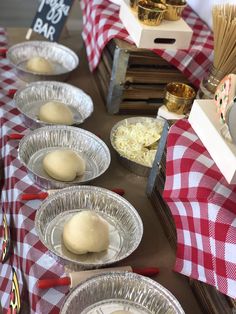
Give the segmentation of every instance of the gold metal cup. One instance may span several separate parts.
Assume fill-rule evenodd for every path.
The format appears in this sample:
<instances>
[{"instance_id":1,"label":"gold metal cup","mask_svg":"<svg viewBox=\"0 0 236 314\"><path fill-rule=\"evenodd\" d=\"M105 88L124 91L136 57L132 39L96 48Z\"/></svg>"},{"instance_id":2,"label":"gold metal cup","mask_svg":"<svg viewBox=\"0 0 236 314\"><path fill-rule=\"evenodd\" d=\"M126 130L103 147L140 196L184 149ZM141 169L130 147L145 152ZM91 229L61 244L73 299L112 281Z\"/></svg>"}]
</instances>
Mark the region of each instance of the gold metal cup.
<instances>
[{"instance_id":1,"label":"gold metal cup","mask_svg":"<svg viewBox=\"0 0 236 314\"><path fill-rule=\"evenodd\" d=\"M166 87L166 91L164 101L164 103L169 111L174 112L178 114L185 114L189 113L192 104L195 97L196 97L196 93L194 89L190 86L186 84L177 82L171 82L173 83L169 83Z\"/></svg>"},{"instance_id":2,"label":"gold metal cup","mask_svg":"<svg viewBox=\"0 0 236 314\"><path fill-rule=\"evenodd\" d=\"M167 6L167 10L165 13L164 18L167 20L175 21L180 19L182 15L182 13L187 4L185 0L167 0L166 5Z\"/></svg>"},{"instance_id":3,"label":"gold metal cup","mask_svg":"<svg viewBox=\"0 0 236 314\"><path fill-rule=\"evenodd\" d=\"M155 3L164 4L165 5L166 4L166 0L148 0Z\"/></svg>"},{"instance_id":4,"label":"gold metal cup","mask_svg":"<svg viewBox=\"0 0 236 314\"><path fill-rule=\"evenodd\" d=\"M138 9L138 4L139 0L130 0L129 3L130 3L130 7L135 11L139 10ZM164 4L165 6L166 0L148 0L148 2L158 3L160 4Z\"/></svg>"},{"instance_id":5,"label":"gold metal cup","mask_svg":"<svg viewBox=\"0 0 236 314\"><path fill-rule=\"evenodd\" d=\"M151 1L144 0L142 1L138 1L138 17L141 22L147 25L155 26L160 25L161 22L164 18L164 14L166 10L166 6L164 4L160 3L155 3Z\"/></svg>"}]
</instances>

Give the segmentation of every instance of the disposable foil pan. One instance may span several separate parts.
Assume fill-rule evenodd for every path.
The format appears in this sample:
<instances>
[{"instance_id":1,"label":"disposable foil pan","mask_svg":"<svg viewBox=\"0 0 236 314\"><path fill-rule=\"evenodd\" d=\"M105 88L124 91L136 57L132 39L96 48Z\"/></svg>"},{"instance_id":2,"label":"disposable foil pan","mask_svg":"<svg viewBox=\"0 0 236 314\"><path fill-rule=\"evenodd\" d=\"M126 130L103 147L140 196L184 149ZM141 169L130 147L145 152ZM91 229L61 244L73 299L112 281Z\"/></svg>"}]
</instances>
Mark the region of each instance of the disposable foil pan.
<instances>
[{"instance_id":1,"label":"disposable foil pan","mask_svg":"<svg viewBox=\"0 0 236 314\"><path fill-rule=\"evenodd\" d=\"M80 284L69 293L65 300L60 312L62 314L71 314L75 313L82 314L90 314L99 313L110 314L116 311L128 311L128 313L137 314L185 314L181 306L177 300L166 288L152 280L143 276L127 272L112 272L106 274L98 275L91 278Z\"/></svg>"},{"instance_id":2,"label":"disposable foil pan","mask_svg":"<svg viewBox=\"0 0 236 314\"><path fill-rule=\"evenodd\" d=\"M110 151L104 142L92 133L88 131L75 127L69 126L47 126L34 130L22 139L19 144L19 159L27 169L32 180L41 187L48 189L64 188L73 185L86 183L96 178L106 171L110 163ZM86 169L84 175L76 178L74 181L67 182L57 181L52 178L44 171L42 162L46 154L52 151L63 148L68 148L78 153L84 160L86 164Z\"/></svg>"},{"instance_id":3,"label":"disposable foil pan","mask_svg":"<svg viewBox=\"0 0 236 314\"><path fill-rule=\"evenodd\" d=\"M73 269L77 266L83 269L96 268L120 261L130 255L138 246L141 240L143 233L143 227L141 219L133 206L124 198L113 192L103 188L91 186L77 186L61 190L51 195L42 203L37 211L35 219L35 227L40 240L51 252L59 258L59 261ZM81 255L70 253L65 247L62 240L62 233L65 222L81 210L91 210L95 212L108 222L109 226L109 230L110 242L108 250L98 253L90 253Z\"/></svg>"},{"instance_id":4,"label":"disposable foil pan","mask_svg":"<svg viewBox=\"0 0 236 314\"><path fill-rule=\"evenodd\" d=\"M25 81L30 82L45 80L49 80L64 81L73 70L78 66L79 62L78 56L70 49L60 44L54 42L40 41L29 41L27 42L23 42L10 47L7 53L7 57L14 66L16 70L16 74ZM52 63L53 67L53 73L47 74L43 74L31 71L26 68L27 61L31 58L37 56L45 58Z\"/></svg>"},{"instance_id":5,"label":"disposable foil pan","mask_svg":"<svg viewBox=\"0 0 236 314\"><path fill-rule=\"evenodd\" d=\"M161 118L141 117L130 117L132 118L127 118L116 123L111 130L110 135L110 141L112 146L116 152L117 156L118 159L123 166L128 169L132 172L140 176L147 177L148 177L149 173L150 173L151 167L150 167L143 165L131 160L120 154L116 147L115 142L115 135L118 127L122 125L133 124L140 122L146 121L148 119L151 121L156 121L157 123L161 123L164 127L164 120Z\"/></svg>"},{"instance_id":6,"label":"disposable foil pan","mask_svg":"<svg viewBox=\"0 0 236 314\"><path fill-rule=\"evenodd\" d=\"M59 82L51 81L41 81L28 84L27 86L17 91L14 97L15 102L16 106L23 116L25 125L32 129L48 125L53 125L52 123L44 122L39 120L38 116L41 105L45 104L46 102L53 101L58 101L63 103L69 107L73 114L74 121L73 125L79 125L92 114L93 110L93 103L91 97L84 92L80 89L68 84Z\"/></svg>"}]
</instances>

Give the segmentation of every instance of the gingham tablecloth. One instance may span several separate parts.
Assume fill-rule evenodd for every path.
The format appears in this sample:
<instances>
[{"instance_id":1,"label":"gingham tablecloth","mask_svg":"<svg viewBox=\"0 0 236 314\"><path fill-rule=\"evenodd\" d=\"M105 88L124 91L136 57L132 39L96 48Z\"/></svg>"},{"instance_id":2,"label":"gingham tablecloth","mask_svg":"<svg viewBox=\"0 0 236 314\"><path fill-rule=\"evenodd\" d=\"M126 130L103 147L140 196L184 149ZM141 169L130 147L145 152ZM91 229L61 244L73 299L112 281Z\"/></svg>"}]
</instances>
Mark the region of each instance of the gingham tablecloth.
<instances>
[{"instance_id":1,"label":"gingham tablecloth","mask_svg":"<svg viewBox=\"0 0 236 314\"><path fill-rule=\"evenodd\" d=\"M175 270L183 274L214 286L221 292L233 298L236 298L236 185L229 185L222 175L214 162L194 131L193 130L187 120L181 120L171 127L168 137L167 147L166 180L165 187L163 195L169 206L173 215L177 231L177 252Z\"/></svg>"},{"instance_id":2,"label":"gingham tablecloth","mask_svg":"<svg viewBox=\"0 0 236 314\"><path fill-rule=\"evenodd\" d=\"M83 26L84 24L82 35L85 43L89 64L92 71L96 68L100 60L103 49L112 38L117 38L122 39L130 43L134 43L131 39L119 18L119 6L110 2L109 0L81 0L81 6L83 14ZM189 50L154 50L154 52L176 67L197 87L199 87L200 81L207 73L209 66L212 62L213 58L213 38L212 33L208 26L195 14L188 5L183 12L183 17L194 32L190 48Z\"/></svg>"},{"instance_id":3,"label":"gingham tablecloth","mask_svg":"<svg viewBox=\"0 0 236 314\"><path fill-rule=\"evenodd\" d=\"M1 161L4 166L4 184L2 188L1 202L0 223L2 220L2 211L6 213L7 219L10 226L11 237L13 241L13 252L7 262L1 265L0 270L0 301L5 313L9 306L12 274L12 265L17 273L19 281L21 293L21 301L23 305L22 313L41 314L54 314L58 313L65 295L69 291L67 287L52 288L47 290L39 290L36 284L38 279L42 278L57 278L65 275L64 268L51 257L48 251L39 240L34 227L34 221L36 210L40 206L40 201L34 201L22 202L19 197L21 193L38 193L39 191L36 185L32 182L27 174L25 169L17 158L17 154L18 140L7 140L7 134L14 133L21 133L25 134L27 131L20 116L18 111L15 107L11 98L7 96L9 90L23 85L16 77L7 59L0 57L0 115L1 119L0 136ZM6 35L3 29L0 28L0 48L6 46ZM23 306L28 303L30 307L29 313Z\"/></svg>"}]
</instances>

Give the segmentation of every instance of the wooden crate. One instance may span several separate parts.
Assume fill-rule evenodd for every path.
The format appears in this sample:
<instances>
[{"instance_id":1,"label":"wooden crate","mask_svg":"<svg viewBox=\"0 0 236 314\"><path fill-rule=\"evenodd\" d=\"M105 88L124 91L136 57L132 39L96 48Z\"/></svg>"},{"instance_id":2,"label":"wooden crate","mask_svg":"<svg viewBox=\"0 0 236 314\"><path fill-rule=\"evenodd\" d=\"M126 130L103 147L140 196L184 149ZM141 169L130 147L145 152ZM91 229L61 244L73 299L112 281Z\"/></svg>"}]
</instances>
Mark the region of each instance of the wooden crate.
<instances>
[{"instance_id":1,"label":"wooden crate","mask_svg":"<svg viewBox=\"0 0 236 314\"><path fill-rule=\"evenodd\" d=\"M189 84L187 78L177 69L171 65L161 57L149 50L136 48L134 45L131 45L124 41L117 39L112 39L103 50L100 62L95 72L96 80L101 94L107 107L108 112L113 114L121 112L124 113L135 113L156 114L159 106L163 104L164 90L167 83L175 81L179 81Z\"/></svg>"},{"instance_id":2,"label":"wooden crate","mask_svg":"<svg viewBox=\"0 0 236 314\"><path fill-rule=\"evenodd\" d=\"M166 150L166 143L168 132L170 126L170 122L166 121L159 144L158 149L153 166L150 173L148 180L147 189L147 194L156 212L160 218L162 225L164 231L170 243L174 250L176 250L176 242L177 238L175 225L172 214L166 202L162 197L162 193L164 188L165 180L165 172ZM218 291L212 286L206 284L202 282L196 280L190 279L189 281L190 285L194 292L203 310L203 314L236 314L236 302L232 299L224 295Z\"/></svg>"}]
</instances>

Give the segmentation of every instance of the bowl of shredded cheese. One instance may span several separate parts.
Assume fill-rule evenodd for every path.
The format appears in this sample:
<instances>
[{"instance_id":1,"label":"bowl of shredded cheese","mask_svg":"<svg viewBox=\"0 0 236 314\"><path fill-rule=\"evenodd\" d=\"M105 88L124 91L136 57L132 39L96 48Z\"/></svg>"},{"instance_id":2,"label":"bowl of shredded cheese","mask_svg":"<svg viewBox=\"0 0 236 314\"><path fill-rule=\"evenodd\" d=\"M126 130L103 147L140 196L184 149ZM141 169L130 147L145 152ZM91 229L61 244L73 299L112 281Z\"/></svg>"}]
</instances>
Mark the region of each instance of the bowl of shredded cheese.
<instances>
[{"instance_id":1,"label":"bowl of shredded cheese","mask_svg":"<svg viewBox=\"0 0 236 314\"><path fill-rule=\"evenodd\" d=\"M114 149L117 153L119 159L122 164L131 171L141 176L148 176L157 152L159 139L160 139L164 124L164 120L160 118L142 117L131 117L123 120L114 125L111 131L110 136L110 140L112 145Z\"/></svg>"}]
</instances>

